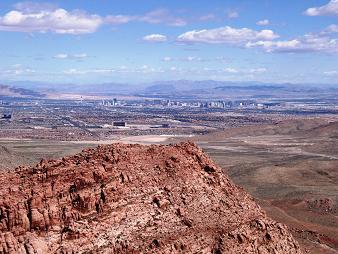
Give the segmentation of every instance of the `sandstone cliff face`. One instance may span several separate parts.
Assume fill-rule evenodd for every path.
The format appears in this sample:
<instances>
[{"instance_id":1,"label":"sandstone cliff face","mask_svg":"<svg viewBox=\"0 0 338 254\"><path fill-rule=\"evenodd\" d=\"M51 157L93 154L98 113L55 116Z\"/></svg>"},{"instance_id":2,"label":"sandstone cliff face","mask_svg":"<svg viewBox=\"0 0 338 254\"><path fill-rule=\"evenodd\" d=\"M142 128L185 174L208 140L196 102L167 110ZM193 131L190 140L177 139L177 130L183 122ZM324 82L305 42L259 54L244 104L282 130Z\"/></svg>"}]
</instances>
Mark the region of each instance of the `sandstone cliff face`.
<instances>
[{"instance_id":1,"label":"sandstone cliff face","mask_svg":"<svg viewBox=\"0 0 338 254\"><path fill-rule=\"evenodd\" d=\"M21 167L13 171L0 173L0 254L15 253L25 254L40 253L301 253L298 245L292 237L285 226L269 219L251 197L229 180L218 166L213 163L198 147L189 142L176 145L164 146L149 146L117 144L88 149L79 154L59 160L41 161L37 166L29 168Z\"/></svg>"}]
</instances>

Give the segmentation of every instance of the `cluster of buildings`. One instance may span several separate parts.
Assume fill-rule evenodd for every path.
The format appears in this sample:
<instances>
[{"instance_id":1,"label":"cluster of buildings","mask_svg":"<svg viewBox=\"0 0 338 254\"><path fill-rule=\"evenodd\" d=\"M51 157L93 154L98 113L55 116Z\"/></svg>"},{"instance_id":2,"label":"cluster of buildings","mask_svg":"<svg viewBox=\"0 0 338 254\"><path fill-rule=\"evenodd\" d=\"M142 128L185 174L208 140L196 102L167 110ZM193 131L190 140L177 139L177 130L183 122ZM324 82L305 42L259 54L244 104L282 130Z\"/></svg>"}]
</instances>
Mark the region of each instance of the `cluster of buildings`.
<instances>
[{"instance_id":1,"label":"cluster of buildings","mask_svg":"<svg viewBox=\"0 0 338 254\"><path fill-rule=\"evenodd\" d=\"M9 103L3 100L0 100L0 105L9 105Z\"/></svg>"},{"instance_id":2,"label":"cluster of buildings","mask_svg":"<svg viewBox=\"0 0 338 254\"><path fill-rule=\"evenodd\" d=\"M104 106L109 106L107 107L112 106L118 106L119 104L118 100L115 98L111 100L102 100L101 105Z\"/></svg>"},{"instance_id":3,"label":"cluster of buildings","mask_svg":"<svg viewBox=\"0 0 338 254\"><path fill-rule=\"evenodd\" d=\"M213 101L182 101L178 100L172 101L174 100L152 99L147 99L140 101L126 102L122 102L124 101L119 102L115 99L112 101L106 100L101 103L104 106L123 106L146 107L177 107L200 108L220 109L241 108L248 108L261 109L268 108L267 104L258 103L252 100L232 101L225 101L221 100Z\"/></svg>"},{"instance_id":4,"label":"cluster of buildings","mask_svg":"<svg viewBox=\"0 0 338 254\"><path fill-rule=\"evenodd\" d=\"M261 109L266 108L268 107L264 104L255 102L255 101L248 100L242 101L224 101L221 100L217 101L211 101L203 102L199 103L199 107L204 108L216 108L220 109L231 108L261 108Z\"/></svg>"},{"instance_id":5,"label":"cluster of buildings","mask_svg":"<svg viewBox=\"0 0 338 254\"><path fill-rule=\"evenodd\" d=\"M10 113L3 113L1 114L0 115L0 120L8 120L12 119L12 114ZM5 106L10 104L9 103L3 100L0 100L0 105L3 106L1 105Z\"/></svg>"},{"instance_id":6,"label":"cluster of buildings","mask_svg":"<svg viewBox=\"0 0 338 254\"><path fill-rule=\"evenodd\" d=\"M2 114L1 119L4 120L8 120L12 119L12 114Z\"/></svg>"}]
</instances>

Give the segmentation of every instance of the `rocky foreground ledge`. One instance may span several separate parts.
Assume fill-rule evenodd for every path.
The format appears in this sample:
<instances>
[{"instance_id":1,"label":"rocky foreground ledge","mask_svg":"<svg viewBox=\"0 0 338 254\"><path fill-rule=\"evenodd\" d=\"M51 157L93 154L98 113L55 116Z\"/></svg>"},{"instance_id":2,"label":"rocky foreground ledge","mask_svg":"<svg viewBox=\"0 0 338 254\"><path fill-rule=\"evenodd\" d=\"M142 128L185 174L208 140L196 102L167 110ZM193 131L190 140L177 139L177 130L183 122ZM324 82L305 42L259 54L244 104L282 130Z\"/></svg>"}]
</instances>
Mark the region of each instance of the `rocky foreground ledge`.
<instances>
[{"instance_id":1,"label":"rocky foreground ledge","mask_svg":"<svg viewBox=\"0 0 338 254\"><path fill-rule=\"evenodd\" d=\"M244 190L234 185L224 174L221 169L208 158L199 147L191 143L183 143L176 145L154 145L150 146L117 144L88 149L79 154L58 160L42 161L34 167L20 167L13 171L0 173L0 254L15 253L23 254L44 253L270 253L302 253L298 245L285 226L270 219Z\"/></svg>"}]
</instances>

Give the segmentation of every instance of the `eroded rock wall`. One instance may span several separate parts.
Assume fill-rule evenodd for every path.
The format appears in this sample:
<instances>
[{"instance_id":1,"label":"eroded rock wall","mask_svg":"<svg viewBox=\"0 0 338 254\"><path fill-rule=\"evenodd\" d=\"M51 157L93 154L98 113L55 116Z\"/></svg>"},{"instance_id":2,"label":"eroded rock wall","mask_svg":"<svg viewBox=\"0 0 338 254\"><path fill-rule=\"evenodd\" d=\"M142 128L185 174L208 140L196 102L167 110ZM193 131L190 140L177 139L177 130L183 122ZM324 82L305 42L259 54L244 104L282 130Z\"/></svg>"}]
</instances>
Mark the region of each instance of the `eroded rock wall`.
<instances>
[{"instance_id":1,"label":"eroded rock wall","mask_svg":"<svg viewBox=\"0 0 338 254\"><path fill-rule=\"evenodd\" d=\"M243 190L232 183L224 174L221 169L210 160L199 147L191 143L184 143L176 145L154 145L150 146L117 144L88 149L79 154L58 160L42 161L33 168L20 167L13 171L0 173L0 254L15 253L29 254L34 253L301 253L299 247L285 226L269 219L251 197Z\"/></svg>"}]
</instances>

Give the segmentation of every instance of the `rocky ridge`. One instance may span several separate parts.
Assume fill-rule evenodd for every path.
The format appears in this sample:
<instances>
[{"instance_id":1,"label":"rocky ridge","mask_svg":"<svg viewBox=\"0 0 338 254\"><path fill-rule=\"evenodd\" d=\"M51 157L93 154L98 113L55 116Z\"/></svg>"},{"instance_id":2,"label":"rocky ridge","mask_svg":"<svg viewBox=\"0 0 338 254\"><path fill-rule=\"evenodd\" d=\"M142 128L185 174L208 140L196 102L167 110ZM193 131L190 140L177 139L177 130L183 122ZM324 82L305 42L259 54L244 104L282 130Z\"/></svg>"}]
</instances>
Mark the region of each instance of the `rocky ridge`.
<instances>
[{"instance_id":1,"label":"rocky ridge","mask_svg":"<svg viewBox=\"0 0 338 254\"><path fill-rule=\"evenodd\" d=\"M183 143L175 145L153 145L149 146L117 144L83 150L80 154L56 160L42 161L34 167L19 167L12 171L1 172L0 179L0 254L17 253L21 254L44 253L302 253L297 242L293 238L285 226L270 219L244 190L234 185L226 176L221 169L208 158L199 147L191 143Z\"/></svg>"}]
</instances>

